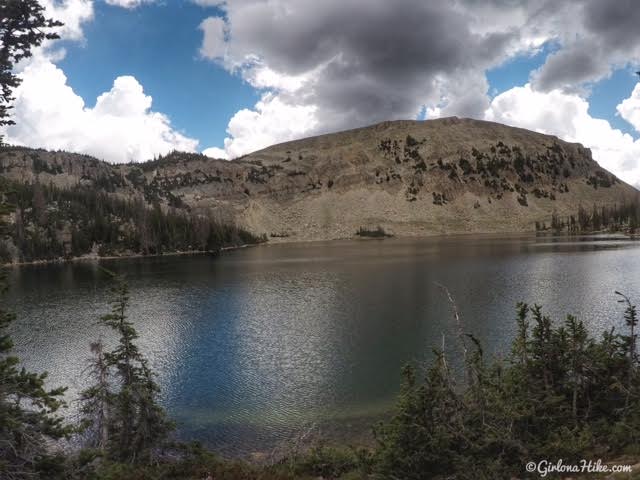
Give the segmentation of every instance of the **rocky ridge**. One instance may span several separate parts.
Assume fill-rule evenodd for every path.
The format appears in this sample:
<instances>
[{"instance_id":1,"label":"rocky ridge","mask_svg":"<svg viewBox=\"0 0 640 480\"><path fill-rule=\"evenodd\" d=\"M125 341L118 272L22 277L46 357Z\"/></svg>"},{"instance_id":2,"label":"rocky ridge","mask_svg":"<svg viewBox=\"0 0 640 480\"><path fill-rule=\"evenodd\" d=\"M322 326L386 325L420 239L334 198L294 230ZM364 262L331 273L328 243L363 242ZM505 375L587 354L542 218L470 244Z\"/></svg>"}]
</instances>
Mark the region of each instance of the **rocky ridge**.
<instances>
[{"instance_id":1,"label":"rocky ridge","mask_svg":"<svg viewBox=\"0 0 640 480\"><path fill-rule=\"evenodd\" d=\"M453 117L426 121L392 121L358 129L279 144L232 161L216 160L201 155L175 152L165 157L140 164L112 165L84 155L11 147L0 149L0 171L5 178L72 188L78 185L89 186L123 198L143 197L148 203L210 215L224 221L232 221L258 235L266 234L272 241L320 240L353 237L360 228L382 228L387 232L403 236L461 233L533 231L535 222L548 222L553 212L563 215L575 213L579 205L611 205L635 199L639 192L602 168L592 159L590 151L579 144L567 143L555 137L495 123Z\"/></svg>"}]
</instances>

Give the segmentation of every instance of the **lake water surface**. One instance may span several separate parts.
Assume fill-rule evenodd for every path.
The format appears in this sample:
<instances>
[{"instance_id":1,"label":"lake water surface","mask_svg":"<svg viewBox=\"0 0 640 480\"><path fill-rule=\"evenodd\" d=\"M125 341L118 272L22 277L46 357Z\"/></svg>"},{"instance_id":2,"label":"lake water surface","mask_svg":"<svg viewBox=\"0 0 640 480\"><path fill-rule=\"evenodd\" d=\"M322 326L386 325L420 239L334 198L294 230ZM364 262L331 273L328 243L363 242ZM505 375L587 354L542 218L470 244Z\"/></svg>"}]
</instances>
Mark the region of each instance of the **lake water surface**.
<instances>
[{"instance_id":1,"label":"lake water surface","mask_svg":"<svg viewBox=\"0 0 640 480\"><path fill-rule=\"evenodd\" d=\"M227 455L267 451L312 424L337 426L335 435L357 435L370 420L388 411L398 390L400 369L405 362L429 360L433 348L441 346L444 333L448 346L454 345L456 330L448 303L437 283L446 285L456 299L466 330L476 335L490 353L506 353L514 331L516 302L540 303L550 315L560 320L568 313L578 315L594 332L622 323L623 306L616 303L615 290L621 290L640 302L640 243L616 238L553 239L527 236L504 238L474 236L350 241L261 246L224 253L221 257L189 256L103 261L99 264L127 276L131 290L130 317L140 333L140 345L158 374L163 403L177 423L179 437L199 439ZM113 339L96 320L109 309L109 280L94 262L79 262L68 264L17 267L10 271L12 286L8 300L19 319L11 326L18 353L29 369L50 372L50 386L67 385L70 401L83 389L90 342L102 336L108 342ZM71 402L70 416L78 406Z\"/></svg>"}]
</instances>

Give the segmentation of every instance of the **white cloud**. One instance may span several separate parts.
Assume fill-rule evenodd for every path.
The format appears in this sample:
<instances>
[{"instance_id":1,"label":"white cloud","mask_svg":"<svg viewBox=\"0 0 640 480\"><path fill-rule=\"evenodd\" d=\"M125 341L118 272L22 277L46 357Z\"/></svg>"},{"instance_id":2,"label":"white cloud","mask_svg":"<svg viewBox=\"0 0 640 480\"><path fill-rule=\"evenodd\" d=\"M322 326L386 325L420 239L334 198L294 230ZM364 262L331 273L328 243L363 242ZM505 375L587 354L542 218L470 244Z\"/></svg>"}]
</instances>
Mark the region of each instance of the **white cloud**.
<instances>
[{"instance_id":1,"label":"white cloud","mask_svg":"<svg viewBox=\"0 0 640 480\"><path fill-rule=\"evenodd\" d=\"M624 100L617 106L617 110L621 117L635 127L636 131L640 132L640 83L637 83L630 97Z\"/></svg>"},{"instance_id":2,"label":"white cloud","mask_svg":"<svg viewBox=\"0 0 640 480\"><path fill-rule=\"evenodd\" d=\"M14 92L15 100L12 114L16 125L4 128L2 132L7 142L16 144L86 153L111 162L144 161L173 150L195 151L198 143L173 129L167 116L151 110L152 98L144 93L142 85L132 76L121 76L115 79L112 88L98 97L93 108L86 106L83 99L68 85L65 73L54 64L65 56L65 52L55 40L44 42L43 46L34 50L32 57L21 62L16 69L23 82ZM44 0L43 4L47 16L65 23L57 32L63 40L84 41L82 24L93 19L93 2L89 0ZM132 8L149 0L107 0L112 4L127 8Z\"/></svg>"},{"instance_id":3,"label":"white cloud","mask_svg":"<svg viewBox=\"0 0 640 480\"><path fill-rule=\"evenodd\" d=\"M50 18L63 23L62 27L57 27L52 31L59 35L62 40L84 42L83 24L94 19L93 1L89 0L67 0L63 1L47 0L41 0L41 3L44 8L44 14L46 18ZM44 40L41 46L32 49L32 56L35 58L41 57L46 58L53 62L57 62L63 59L66 54L66 49L59 47L57 40ZM24 66L29 64L29 59L18 63L15 67L16 72L20 72Z\"/></svg>"},{"instance_id":4,"label":"white cloud","mask_svg":"<svg viewBox=\"0 0 640 480\"><path fill-rule=\"evenodd\" d=\"M636 140L632 136L612 127L607 120L592 117L588 112L589 106L588 102L577 94L565 93L558 89L545 92L535 91L528 84L521 87L515 87L495 97L485 113L485 119L553 135L570 142L578 142L591 149L595 160L602 166L630 184L640 185L640 140ZM618 107L624 119L638 119L640 89L637 85L630 98L623 101Z\"/></svg>"},{"instance_id":5,"label":"white cloud","mask_svg":"<svg viewBox=\"0 0 640 480\"><path fill-rule=\"evenodd\" d=\"M116 78L110 91L99 96L93 109L85 106L83 99L74 92L67 82L64 72L45 57L35 57L22 70L23 83L15 90L14 118L16 125L5 128L6 142L53 149L59 149L90 154L111 162L141 161L150 159L159 154L165 154L172 150L195 151L198 142L181 134L173 129L168 118L163 114L151 111L152 98L144 94L143 88L133 76L123 76Z\"/></svg>"},{"instance_id":6,"label":"white cloud","mask_svg":"<svg viewBox=\"0 0 640 480\"><path fill-rule=\"evenodd\" d=\"M297 75L289 75L278 72L256 61L242 66L242 78L253 87L264 92L252 109L243 109L235 113L229 122L226 130L228 135L224 141L224 148L215 147L205 150L205 155L221 158L236 158L271 145L304 137L315 132L322 123L318 117L317 106L310 102L304 101L307 94L305 90L314 79L315 71Z\"/></svg>"},{"instance_id":7,"label":"white cloud","mask_svg":"<svg viewBox=\"0 0 640 480\"><path fill-rule=\"evenodd\" d=\"M132 9L137 7L145 3L151 3L156 0L106 0L106 3L113 6L116 6L128 9Z\"/></svg>"},{"instance_id":8,"label":"white cloud","mask_svg":"<svg viewBox=\"0 0 640 480\"><path fill-rule=\"evenodd\" d=\"M43 0L41 3L45 10L45 16L65 23L62 27L56 28L56 32L62 38L66 40L83 40L82 24L92 19L94 14L93 9L93 2L89 0L67 0L62 2L53 0Z\"/></svg>"},{"instance_id":9,"label":"white cloud","mask_svg":"<svg viewBox=\"0 0 640 480\"><path fill-rule=\"evenodd\" d=\"M206 149L202 151L202 154L215 159L222 159L227 160L228 158L226 151L220 148L216 147L212 147Z\"/></svg>"},{"instance_id":10,"label":"white cloud","mask_svg":"<svg viewBox=\"0 0 640 480\"><path fill-rule=\"evenodd\" d=\"M134 77L130 76L122 76L115 79L111 90L100 95L93 110L96 114L100 115L120 117L124 118L130 115L144 114L151 108L152 98L144 94L142 87Z\"/></svg>"},{"instance_id":11,"label":"white cloud","mask_svg":"<svg viewBox=\"0 0 640 480\"><path fill-rule=\"evenodd\" d=\"M299 138L316 127L317 123L315 107L307 105L299 105L288 103L281 96L266 92L256 104L253 110L245 109L238 111L230 120L227 129L228 136L224 141L224 151L228 158L235 158L280 142ZM205 149L220 158L221 149ZM211 156L209 152L204 154Z\"/></svg>"}]
</instances>

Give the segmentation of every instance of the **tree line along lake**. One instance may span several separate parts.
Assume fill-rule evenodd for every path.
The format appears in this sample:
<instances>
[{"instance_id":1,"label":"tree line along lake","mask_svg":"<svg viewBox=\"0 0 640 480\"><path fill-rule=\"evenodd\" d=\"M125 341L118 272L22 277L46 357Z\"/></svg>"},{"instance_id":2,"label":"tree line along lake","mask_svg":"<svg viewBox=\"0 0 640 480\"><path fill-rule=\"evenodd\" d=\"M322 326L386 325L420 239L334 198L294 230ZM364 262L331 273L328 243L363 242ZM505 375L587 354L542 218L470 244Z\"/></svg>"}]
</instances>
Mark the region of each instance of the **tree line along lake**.
<instances>
[{"instance_id":1,"label":"tree line along lake","mask_svg":"<svg viewBox=\"0 0 640 480\"><path fill-rule=\"evenodd\" d=\"M317 243L266 245L226 252L217 257L203 255L142 258L14 267L10 272L9 305L19 317L10 329L19 355L28 369L49 372L48 386L69 386L67 416L76 414L78 393L86 386L89 343L101 337L108 344L114 340L97 319L109 310L109 279L100 266L124 275L132 291L129 315L140 335L139 344L157 374L163 404L176 422L178 438L198 440L229 456L269 451L313 425L326 437L366 436L370 423L390 410L399 387L401 366L410 361L430 361L432 349L445 345L455 363L456 327L449 302L438 284L445 285L455 299L465 330L479 338L489 354L505 355L516 330L515 309L517 302L538 303L556 322L573 313L595 333L622 324L624 307L616 302L615 289L640 300L640 243L618 236L568 237L558 238L526 235L503 237L474 235L415 239L351 240Z\"/></svg>"}]
</instances>

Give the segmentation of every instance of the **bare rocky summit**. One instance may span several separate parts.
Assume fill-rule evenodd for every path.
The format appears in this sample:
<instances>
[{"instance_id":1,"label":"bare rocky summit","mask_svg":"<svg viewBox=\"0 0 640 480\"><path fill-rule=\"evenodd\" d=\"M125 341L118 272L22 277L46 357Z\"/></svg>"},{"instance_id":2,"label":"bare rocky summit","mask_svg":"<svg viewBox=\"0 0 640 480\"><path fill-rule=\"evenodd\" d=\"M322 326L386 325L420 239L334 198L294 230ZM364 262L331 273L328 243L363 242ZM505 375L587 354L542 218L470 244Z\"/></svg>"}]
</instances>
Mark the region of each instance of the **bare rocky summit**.
<instances>
[{"instance_id":1,"label":"bare rocky summit","mask_svg":"<svg viewBox=\"0 0 640 480\"><path fill-rule=\"evenodd\" d=\"M427 121L392 121L358 129L279 144L232 161L214 160L201 155L176 152L162 158L139 164L111 165L84 155L18 148L0 149L0 168L4 176L15 180L48 184L69 188L79 184L91 186L125 198L143 196L149 204L158 202L167 207L215 216L226 221L233 221L257 234L265 234L273 241L319 240L353 237L360 228L381 228L400 237L448 233L533 231L536 221L548 223L554 211L562 216L576 213L578 207L605 206L634 200L639 192L602 168L592 159L590 151L579 144L567 143L555 137L495 123L453 117Z\"/></svg>"}]
</instances>

